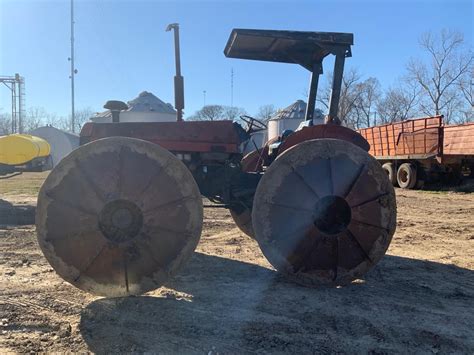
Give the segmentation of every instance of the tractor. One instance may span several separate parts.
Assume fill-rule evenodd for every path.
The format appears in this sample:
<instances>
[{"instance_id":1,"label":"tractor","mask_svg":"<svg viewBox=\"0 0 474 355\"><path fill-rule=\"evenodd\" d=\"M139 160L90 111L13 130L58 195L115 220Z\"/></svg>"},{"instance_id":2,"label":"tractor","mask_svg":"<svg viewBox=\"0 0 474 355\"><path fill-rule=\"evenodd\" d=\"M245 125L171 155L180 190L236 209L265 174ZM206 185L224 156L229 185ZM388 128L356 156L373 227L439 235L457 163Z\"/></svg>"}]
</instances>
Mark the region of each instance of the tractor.
<instances>
[{"instance_id":1,"label":"tractor","mask_svg":"<svg viewBox=\"0 0 474 355\"><path fill-rule=\"evenodd\" d=\"M232 31L224 51L226 57L263 61L299 64L311 72L308 102L304 121L295 132L287 132L244 157L242 148L254 130L263 123L248 117L246 127L231 121L188 121L181 119L184 106L183 83L180 70L178 24L173 24L176 48L175 105L178 113L176 122L120 122L120 111L128 107L121 101L110 101L104 106L112 111L112 123L85 123L80 135L81 146L61 161L46 178L38 197L36 222L39 245L51 265L61 277L78 288L93 294L111 297L141 294L160 287L188 261L199 242L203 221L203 197L212 202L212 206L228 208L238 227L245 233L256 240L264 255L277 271L299 284L309 286L346 284L362 276L380 260L386 252L396 228L396 201L393 187L379 163L368 154L369 144L360 134L343 126L337 117L345 58L351 56L352 33L339 33L238 29ZM323 60L330 55L335 56L329 112L323 124L313 124L317 88Z\"/></svg>"}]
</instances>

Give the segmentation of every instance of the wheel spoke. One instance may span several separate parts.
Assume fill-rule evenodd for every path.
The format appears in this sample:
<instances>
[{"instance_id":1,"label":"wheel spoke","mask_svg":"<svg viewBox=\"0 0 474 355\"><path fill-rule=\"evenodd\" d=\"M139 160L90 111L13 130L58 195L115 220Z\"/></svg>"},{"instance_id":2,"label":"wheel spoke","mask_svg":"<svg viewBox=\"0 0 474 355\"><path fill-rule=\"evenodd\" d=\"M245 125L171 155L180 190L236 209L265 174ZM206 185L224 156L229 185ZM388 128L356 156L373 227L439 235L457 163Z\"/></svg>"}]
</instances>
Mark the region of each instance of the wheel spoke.
<instances>
[{"instance_id":1,"label":"wheel spoke","mask_svg":"<svg viewBox=\"0 0 474 355\"><path fill-rule=\"evenodd\" d=\"M300 174L293 166L288 164L292 170L295 175L302 181L304 185L306 185L315 196L315 197L319 199L320 198L319 195L314 189L306 180L303 175Z\"/></svg>"},{"instance_id":2,"label":"wheel spoke","mask_svg":"<svg viewBox=\"0 0 474 355\"><path fill-rule=\"evenodd\" d=\"M177 235L188 237L192 236L190 232L186 230L175 230L171 228L166 227L157 225L158 226L149 226L146 228L146 232L142 234L149 236L148 235L148 232L164 232L172 234Z\"/></svg>"},{"instance_id":3,"label":"wheel spoke","mask_svg":"<svg viewBox=\"0 0 474 355\"><path fill-rule=\"evenodd\" d=\"M352 219L352 222L356 222L354 223L358 224L371 227L377 228L381 230L383 230L388 232L390 231L386 228L378 225L372 224L365 222L360 221L355 219Z\"/></svg>"},{"instance_id":4,"label":"wheel spoke","mask_svg":"<svg viewBox=\"0 0 474 355\"><path fill-rule=\"evenodd\" d=\"M87 264L87 266L80 271L78 277L73 281L76 282L79 280L83 273L87 272L93 264L103 252L105 249L107 245L108 244L104 244L97 254L93 257L91 261Z\"/></svg>"},{"instance_id":5,"label":"wheel spoke","mask_svg":"<svg viewBox=\"0 0 474 355\"><path fill-rule=\"evenodd\" d=\"M128 272L127 257L124 253L123 258L123 263L124 273L125 281L126 291L128 294L129 290L129 287Z\"/></svg>"},{"instance_id":6,"label":"wheel spoke","mask_svg":"<svg viewBox=\"0 0 474 355\"><path fill-rule=\"evenodd\" d=\"M93 181L83 168L81 163L79 159L75 159L75 161L77 169L83 177L91 189L96 195L101 202L105 202L105 198L103 193L99 188Z\"/></svg>"},{"instance_id":7,"label":"wheel spoke","mask_svg":"<svg viewBox=\"0 0 474 355\"><path fill-rule=\"evenodd\" d=\"M362 174L367 166L368 165L364 164L360 166L360 169L357 175L353 180L349 186L348 189L344 195L344 198L348 198L347 197L352 191L354 187L359 180L362 175Z\"/></svg>"},{"instance_id":8,"label":"wheel spoke","mask_svg":"<svg viewBox=\"0 0 474 355\"><path fill-rule=\"evenodd\" d=\"M160 209L168 207L173 205L178 204L181 202L193 200L196 198L193 196L185 196L160 204L155 206L149 209L144 211L143 214L148 214L152 212L155 212Z\"/></svg>"},{"instance_id":9,"label":"wheel spoke","mask_svg":"<svg viewBox=\"0 0 474 355\"><path fill-rule=\"evenodd\" d=\"M331 185L331 195L335 194L334 193L334 186L333 173L332 169L333 169L332 159L327 159L328 163L327 162L328 166L327 169L329 172L329 181L331 182L330 187Z\"/></svg>"},{"instance_id":10,"label":"wheel spoke","mask_svg":"<svg viewBox=\"0 0 474 355\"><path fill-rule=\"evenodd\" d=\"M335 241L333 241L333 251L334 255L333 262L334 262L333 267L334 276L333 277L333 281L335 281L337 279L338 275L339 255L339 238L335 238L334 237Z\"/></svg>"},{"instance_id":11,"label":"wheel spoke","mask_svg":"<svg viewBox=\"0 0 474 355\"><path fill-rule=\"evenodd\" d=\"M346 233L349 237L349 238L353 240L362 252L364 256L369 262L373 263L372 259L370 257L367 252L366 252L362 246L359 241L349 229L345 231L347 232Z\"/></svg>"},{"instance_id":12,"label":"wheel spoke","mask_svg":"<svg viewBox=\"0 0 474 355\"><path fill-rule=\"evenodd\" d=\"M54 195L54 192L50 190L45 193L47 197L54 201L59 203L67 207L78 211L84 214L96 217L98 215L94 212L92 212L85 209L81 206L71 203L70 201L61 199Z\"/></svg>"},{"instance_id":13,"label":"wheel spoke","mask_svg":"<svg viewBox=\"0 0 474 355\"><path fill-rule=\"evenodd\" d=\"M273 206L289 209L297 211L305 212L310 213L314 213L314 211L312 210L301 207L287 205L279 203L271 202L266 202L269 204Z\"/></svg>"},{"instance_id":14,"label":"wheel spoke","mask_svg":"<svg viewBox=\"0 0 474 355\"><path fill-rule=\"evenodd\" d=\"M119 166L117 174L118 178L117 183L117 190L121 197L122 193L123 175L124 166L123 168L123 151L124 149L122 145L118 154L118 161L119 159L118 166Z\"/></svg>"},{"instance_id":15,"label":"wheel spoke","mask_svg":"<svg viewBox=\"0 0 474 355\"><path fill-rule=\"evenodd\" d=\"M355 208L360 207L371 202L373 202L379 199L380 198L388 195L388 192L387 192L380 194L374 197L368 199L362 202L355 205L350 206L351 208Z\"/></svg>"}]
</instances>

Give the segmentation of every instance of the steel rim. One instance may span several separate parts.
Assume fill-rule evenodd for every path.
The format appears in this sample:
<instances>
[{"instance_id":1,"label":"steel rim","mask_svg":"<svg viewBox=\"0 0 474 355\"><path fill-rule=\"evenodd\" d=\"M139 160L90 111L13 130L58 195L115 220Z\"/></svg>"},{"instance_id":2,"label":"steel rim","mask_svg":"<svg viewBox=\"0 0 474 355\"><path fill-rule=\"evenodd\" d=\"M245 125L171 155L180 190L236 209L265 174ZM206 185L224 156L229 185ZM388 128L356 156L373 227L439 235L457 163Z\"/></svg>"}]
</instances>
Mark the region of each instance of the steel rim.
<instances>
[{"instance_id":1,"label":"steel rim","mask_svg":"<svg viewBox=\"0 0 474 355\"><path fill-rule=\"evenodd\" d=\"M299 144L278 157L267 170L259 184L255 195L252 217L255 236L264 254L272 265L279 271L306 285L329 284L343 284L360 277L378 262L386 252L396 227L396 206L394 190L380 164L365 151L347 142L334 139L318 139Z\"/></svg>"},{"instance_id":2,"label":"steel rim","mask_svg":"<svg viewBox=\"0 0 474 355\"><path fill-rule=\"evenodd\" d=\"M188 169L169 152L151 143L131 138L118 137L98 140L79 148L64 159L50 174L40 190L36 217L38 240L43 253L57 273L68 282L85 291L102 296L120 296L143 293L159 287L189 259L200 238L203 217L202 202L198 187Z\"/></svg>"}]
</instances>

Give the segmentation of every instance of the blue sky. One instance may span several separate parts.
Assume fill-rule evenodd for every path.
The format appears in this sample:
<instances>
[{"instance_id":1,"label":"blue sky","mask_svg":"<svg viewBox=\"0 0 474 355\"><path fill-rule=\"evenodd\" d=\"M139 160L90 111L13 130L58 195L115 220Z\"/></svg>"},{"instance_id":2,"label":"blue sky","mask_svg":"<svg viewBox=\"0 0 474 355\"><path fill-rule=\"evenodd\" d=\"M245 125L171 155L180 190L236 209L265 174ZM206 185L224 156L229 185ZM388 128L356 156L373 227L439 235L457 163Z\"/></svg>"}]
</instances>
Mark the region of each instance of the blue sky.
<instances>
[{"instance_id":1,"label":"blue sky","mask_svg":"<svg viewBox=\"0 0 474 355\"><path fill-rule=\"evenodd\" d=\"M472 45L473 25L473 1L450 0L442 1L336 1L143 1L75 0L76 36L76 108L89 107L99 112L107 99L130 100L143 90L151 91L166 102L173 102L174 51L172 34L164 31L167 24L179 21L181 29L182 71L185 78L185 112L188 116L203 106L203 90L207 91L205 103L230 105L230 71L234 69L234 105L245 108L250 114L255 113L260 105L267 104L283 107L303 97L310 75L302 66L228 59L222 53L232 28L254 28L350 32L354 33L353 57L347 60L346 68L357 67L364 77L376 76L384 87L392 85L402 73L409 58L422 56L416 40L424 32L449 28L463 32L468 45ZM69 1L15 0L0 0L0 75L12 75L17 72L26 78L26 106L43 106L47 111L66 116L70 111L69 50L70 28ZM10 111L10 98L8 90L2 86L0 90L0 106L5 113ZM325 69L330 70L332 62L326 61Z\"/></svg>"}]
</instances>

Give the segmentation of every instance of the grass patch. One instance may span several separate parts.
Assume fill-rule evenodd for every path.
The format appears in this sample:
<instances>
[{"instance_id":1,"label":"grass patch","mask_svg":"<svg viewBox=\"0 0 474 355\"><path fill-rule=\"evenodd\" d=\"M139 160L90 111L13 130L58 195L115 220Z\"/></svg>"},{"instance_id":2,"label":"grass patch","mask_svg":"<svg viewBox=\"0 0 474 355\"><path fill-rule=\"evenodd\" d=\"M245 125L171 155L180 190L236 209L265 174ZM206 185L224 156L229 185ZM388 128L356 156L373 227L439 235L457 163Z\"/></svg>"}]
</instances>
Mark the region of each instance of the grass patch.
<instances>
[{"instance_id":1,"label":"grass patch","mask_svg":"<svg viewBox=\"0 0 474 355\"><path fill-rule=\"evenodd\" d=\"M49 172L42 172L40 173L24 173L18 176L15 176L11 178L5 179L0 180L0 198L4 196L11 196L26 195L32 197L36 197L38 193L40 188L47 176Z\"/></svg>"}]
</instances>

